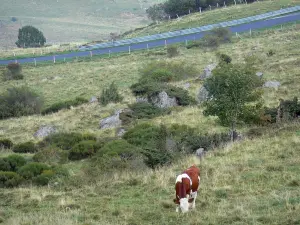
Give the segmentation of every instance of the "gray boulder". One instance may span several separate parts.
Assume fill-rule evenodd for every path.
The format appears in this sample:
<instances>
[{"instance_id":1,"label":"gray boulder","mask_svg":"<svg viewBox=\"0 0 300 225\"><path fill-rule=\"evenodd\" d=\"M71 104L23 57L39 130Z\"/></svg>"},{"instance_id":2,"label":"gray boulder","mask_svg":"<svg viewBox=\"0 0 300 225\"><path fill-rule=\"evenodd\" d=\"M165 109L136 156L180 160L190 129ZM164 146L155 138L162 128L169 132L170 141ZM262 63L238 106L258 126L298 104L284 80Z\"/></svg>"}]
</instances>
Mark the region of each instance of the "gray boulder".
<instances>
[{"instance_id":1,"label":"gray boulder","mask_svg":"<svg viewBox=\"0 0 300 225\"><path fill-rule=\"evenodd\" d=\"M119 114L124 111L122 110L117 110L114 114L114 115L107 117L101 120L100 121L100 125L99 123L100 129L112 128L116 127L121 126L122 122L119 117Z\"/></svg>"},{"instance_id":2,"label":"gray boulder","mask_svg":"<svg viewBox=\"0 0 300 225\"><path fill-rule=\"evenodd\" d=\"M55 127L51 126L43 126L39 128L38 131L35 132L33 136L37 138L44 138L48 136L53 133L57 132L57 129Z\"/></svg>"},{"instance_id":3,"label":"gray boulder","mask_svg":"<svg viewBox=\"0 0 300 225\"><path fill-rule=\"evenodd\" d=\"M196 99L198 103L201 103L207 100L208 98L208 92L204 86L203 86L199 89Z\"/></svg>"},{"instance_id":4,"label":"gray boulder","mask_svg":"<svg viewBox=\"0 0 300 225\"><path fill-rule=\"evenodd\" d=\"M266 82L265 82L263 86L266 87L274 88L278 88L281 84L280 82L276 81L268 81Z\"/></svg>"},{"instance_id":5,"label":"gray boulder","mask_svg":"<svg viewBox=\"0 0 300 225\"><path fill-rule=\"evenodd\" d=\"M147 97L136 97L136 102L139 103L144 102L148 102L148 101Z\"/></svg>"},{"instance_id":6,"label":"gray boulder","mask_svg":"<svg viewBox=\"0 0 300 225\"><path fill-rule=\"evenodd\" d=\"M176 141L170 138L167 138L166 141L166 150L170 152L175 152L177 149L177 145Z\"/></svg>"},{"instance_id":7,"label":"gray boulder","mask_svg":"<svg viewBox=\"0 0 300 225\"><path fill-rule=\"evenodd\" d=\"M205 152L204 148L200 148L198 149L197 149L195 153L197 157L201 158L200 159L200 160L204 157L206 152Z\"/></svg>"},{"instance_id":8,"label":"gray boulder","mask_svg":"<svg viewBox=\"0 0 300 225\"><path fill-rule=\"evenodd\" d=\"M92 96L89 102L91 103L95 103L99 101L98 100L96 96Z\"/></svg>"},{"instance_id":9,"label":"gray boulder","mask_svg":"<svg viewBox=\"0 0 300 225\"><path fill-rule=\"evenodd\" d=\"M117 128L116 134L118 137L122 137L126 132L127 131L123 128L119 128L118 130Z\"/></svg>"},{"instance_id":10,"label":"gray boulder","mask_svg":"<svg viewBox=\"0 0 300 225\"><path fill-rule=\"evenodd\" d=\"M160 108L166 108L173 107L178 105L177 101L175 97L171 98L168 95L165 91L162 91L156 96L151 99L151 102L156 106Z\"/></svg>"},{"instance_id":11,"label":"gray boulder","mask_svg":"<svg viewBox=\"0 0 300 225\"><path fill-rule=\"evenodd\" d=\"M203 80L211 76L213 70L216 68L217 64L213 63L214 64L211 64L205 67L202 74L200 75L200 79Z\"/></svg>"},{"instance_id":12,"label":"gray boulder","mask_svg":"<svg viewBox=\"0 0 300 225\"><path fill-rule=\"evenodd\" d=\"M256 74L261 80L263 77L263 73L261 72L257 72Z\"/></svg>"}]
</instances>

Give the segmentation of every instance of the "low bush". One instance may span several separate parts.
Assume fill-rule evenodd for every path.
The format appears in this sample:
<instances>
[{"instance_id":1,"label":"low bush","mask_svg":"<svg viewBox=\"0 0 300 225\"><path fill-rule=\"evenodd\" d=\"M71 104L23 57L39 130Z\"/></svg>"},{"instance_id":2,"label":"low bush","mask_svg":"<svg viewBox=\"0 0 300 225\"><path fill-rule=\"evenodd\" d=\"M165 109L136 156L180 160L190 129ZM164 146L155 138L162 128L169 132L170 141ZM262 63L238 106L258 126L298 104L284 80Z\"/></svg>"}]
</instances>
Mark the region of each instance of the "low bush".
<instances>
[{"instance_id":1,"label":"low bush","mask_svg":"<svg viewBox=\"0 0 300 225\"><path fill-rule=\"evenodd\" d=\"M50 180L55 178L55 172L52 170L44 170L41 174L33 178L33 181L36 185L43 186L48 184Z\"/></svg>"},{"instance_id":2,"label":"low bush","mask_svg":"<svg viewBox=\"0 0 300 225\"><path fill-rule=\"evenodd\" d=\"M72 147L69 153L69 154L68 158L71 160L78 160L90 157L94 155L103 145L103 143L97 143L96 141L92 140L88 140L86 141L82 141Z\"/></svg>"},{"instance_id":3,"label":"low bush","mask_svg":"<svg viewBox=\"0 0 300 225\"><path fill-rule=\"evenodd\" d=\"M106 105L109 103L114 102L114 103L121 102L123 99L123 97L119 94L118 89L114 82L112 82L108 88L103 90L101 95L99 99L100 103L105 106Z\"/></svg>"},{"instance_id":4,"label":"low bush","mask_svg":"<svg viewBox=\"0 0 300 225\"><path fill-rule=\"evenodd\" d=\"M202 45L202 41L200 40L196 41L193 41L187 44L186 48L188 49L195 48L200 48Z\"/></svg>"},{"instance_id":5,"label":"low bush","mask_svg":"<svg viewBox=\"0 0 300 225\"><path fill-rule=\"evenodd\" d=\"M18 63L9 63L7 66L6 71L4 71L4 78L5 82L7 80L20 80L24 78L21 72L22 72L22 68L20 64Z\"/></svg>"},{"instance_id":6,"label":"low bush","mask_svg":"<svg viewBox=\"0 0 300 225\"><path fill-rule=\"evenodd\" d=\"M10 164L4 159L6 158L0 158L0 171L11 171L11 169Z\"/></svg>"},{"instance_id":7,"label":"low bush","mask_svg":"<svg viewBox=\"0 0 300 225\"><path fill-rule=\"evenodd\" d=\"M175 57L179 55L178 47L175 45L171 45L167 46L167 56L170 58Z\"/></svg>"},{"instance_id":8,"label":"low bush","mask_svg":"<svg viewBox=\"0 0 300 225\"><path fill-rule=\"evenodd\" d=\"M48 163L52 164L53 163L63 163L68 161L68 152L66 151L64 151L59 148L51 146L48 146L43 149L35 154L32 159L36 162Z\"/></svg>"},{"instance_id":9,"label":"low bush","mask_svg":"<svg viewBox=\"0 0 300 225\"><path fill-rule=\"evenodd\" d=\"M0 139L0 150L1 148L5 149L9 149L13 147L13 142L9 139Z\"/></svg>"},{"instance_id":10,"label":"low bush","mask_svg":"<svg viewBox=\"0 0 300 225\"><path fill-rule=\"evenodd\" d=\"M90 134L84 134L72 132L73 133L60 132L62 133L56 133L48 136L38 144L42 148L49 146L57 147L64 150L69 150L75 145L82 141L87 140L92 140L96 141L96 137L94 135Z\"/></svg>"},{"instance_id":11,"label":"low bush","mask_svg":"<svg viewBox=\"0 0 300 225\"><path fill-rule=\"evenodd\" d=\"M130 87L133 93L137 96L143 96L148 98L149 99L153 98L153 97L158 95L160 92L165 91L168 95L170 97L175 97L179 105L183 105L183 106L187 105L191 105L196 103L196 101L194 98L190 97L188 91L183 89L182 88L173 86L168 84L153 82L143 82L143 81L133 85Z\"/></svg>"},{"instance_id":12,"label":"low bush","mask_svg":"<svg viewBox=\"0 0 300 225\"><path fill-rule=\"evenodd\" d=\"M23 143L15 145L14 146L12 150L14 151L12 152L21 153L33 153L37 152L38 149L37 148L33 142L26 142L24 143Z\"/></svg>"},{"instance_id":13,"label":"low bush","mask_svg":"<svg viewBox=\"0 0 300 225\"><path fill-rule=\"evenodd\" d=\"M17 172L20 175L24 178L28 180L32 180L31 179L38 176L39 175L41 175L44 170L48 170L51 168L47 165L42 163L32 162L21 167Z\"/></svg>"},{"instance_id":14,"label":"low bush","mask_svg":"<svg viewBox=\"0 0 300 225\"><path fill-rule=\"evenodd\" d=\"M17 117L31 115L40 113L43 104L43 100L39 95L28 88L23 86L24 87L16 87L7 89L7 92L0 96L0 119L4 119L12 117Z\"/></svg>"},{"instance_id":15,"label":"low bush","mask_svg":"<svg viewBox=\"0 0 300 225\"><path fill-rule=\"evenodd\" d=\"M220 39L218 37L211 34L206 34L202 39L201 43L201 47L207 48L216 49L220 46L221 42L220 44Z\"/></svg>"},{"instance_id":16,"label":"low bush","mask_svg":"<svg viewBox=\"0 0 300 225\"><path fill-rule=\"evenodd\" d=\"M72 100L60 102L54 104L43 110L41 113L44 115L51 113L54 113L59 111L63 109L70 109L73 105L73 107L86 103L88 103L88 100L81 97L78 97L74 100Z\"/></svg>"},{"instance_id":17,"label":"low bush","mask_svg":"<svg viewBox=\"0 0 300 225\"><path fill-rule=\"evenodd\" d=\"M2 158L9 164L10 168L10 171L16 172L19 168L25 165L27 161L26 160L25 158L19 155L13 154L14 155L10 155L5 158Z\"/></svg>"},{"instance_id":18,"label":"low bush","mask_svg":"<svg viewBox=\"0 0 300 225\"><path fill-rule=\"evenodd\" d=\"M150 119L159 116L164 115L170 113L170 109L166 109L160 108L155 106L150 103L144 102L138 102L140 103L136 103L129 105L129 107L132 111L132 118L137 119Z\"/></svg>"},{"instance_id":19,"label":"low bush","mask_svg":"<svg viewBox=\"0 0 300 225\"><path fill-rule=\"evenodd\" d=\"M0 171L0 188L10 188L17 187L22 181L22 177L21 177L16 173L14 172Z\"/></svg>"},{"instance_id":20,"label":"low bush","mask_svg":"<svg viewBox=\"0 0 300 225\"><path fill-rule=\"evenodd\" d=\"M219 58L219 62L222 63L223 62L228 64L231 63L232 59L231 57L223 53L219 53L218 55L217 53L218 60Z\"/></svg>"}]
</instances>

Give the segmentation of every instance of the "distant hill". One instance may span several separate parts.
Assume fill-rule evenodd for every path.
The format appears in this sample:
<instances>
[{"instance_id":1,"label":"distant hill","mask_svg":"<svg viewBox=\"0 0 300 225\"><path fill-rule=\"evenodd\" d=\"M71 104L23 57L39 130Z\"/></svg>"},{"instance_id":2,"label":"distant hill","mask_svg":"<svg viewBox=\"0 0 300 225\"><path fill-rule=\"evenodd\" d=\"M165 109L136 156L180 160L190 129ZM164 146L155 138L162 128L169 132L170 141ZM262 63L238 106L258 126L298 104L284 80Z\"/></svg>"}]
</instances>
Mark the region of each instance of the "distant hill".
<instances>
[{"instance_id":1,"label":"distant hill","mask_svg":"<svg viewBox=\"0 0 300 225\"><path fill-rule=\"evenodd\" d=\"M0 15L0 48L16 47L14 43L17 39L17 32L20 27L26 25L32 25L43 31L47 39L47 42L78 42L104 39L108 38L110 32L123 32L130 29L146 25L150 22L146 15L145 9L151 5L160 1L150 0L84 0L55 0L51 1L47 0L16 0L13 5L11 0L1 0Z\"/></svg>"}]
</instances>

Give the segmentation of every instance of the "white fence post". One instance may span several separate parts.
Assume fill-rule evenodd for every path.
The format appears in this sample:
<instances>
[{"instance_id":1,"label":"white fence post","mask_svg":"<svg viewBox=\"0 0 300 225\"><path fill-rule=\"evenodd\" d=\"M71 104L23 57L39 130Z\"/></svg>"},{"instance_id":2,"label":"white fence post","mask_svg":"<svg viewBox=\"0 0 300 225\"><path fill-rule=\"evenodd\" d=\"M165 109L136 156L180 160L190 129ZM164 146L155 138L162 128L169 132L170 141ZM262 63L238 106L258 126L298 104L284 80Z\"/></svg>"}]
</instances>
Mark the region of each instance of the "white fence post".
<instances>
[{"instance_id":1,"label":"white fence post","mask_svg":"<svg viewBox=\"0 0 300 225\"><path fill-rule=\"evenodd\" d=\"M92 59L93 55L92 51L90 51L90 52L90 56Z\"/></svg>"},{"instance_id":2,"label":"white fence post","mask_svg":"<svg viewBox=\"0 0 300 225\"><path fill-rule=\"evenodd\" d=\"M199 9L200 15L202 12L202 8L200 6Z\"/></svg>"},{"instance_id":3,"label":"white fence post","mask_svg":"<svg viewBox=\"0 0 300 225\"><path fill-rule=\"evenodd\" d=\"M56 63L56 59L54 55L53 58L53 62Z\"/></svg>"},{"instance_id":4,"label":"white fence post","mask_svg":"<svg viewBox=\"0 0 300 225\"><path fill-rule=\"evenodd\" d=\"M149 52L149 46L147 42L147 49Z\"/></svg>"},{"instance_id":5,"label":"white fence post","mask_svg":"<svg viewBox=\"0 0 300 225\"><path fill-rule=\"evenodd\" d=\"M128 51L130 55L131 53L131 47L129 45Z\"/></svg>"},{"instance_id":6,"label":"white fence post","mask_svg":"<svg viewBox=\"0 0 300 225\"><path fill-rule=\"evenodd\" d=\"M167 40L165 40L165 47L167 47Z\"/></svg>"},{"instance_id":7,"label":"white fence post","mask_svg":"<svg viewBox=\"0 0 300 225\"><path fill-rule=\"evenodd\" d=\"M34 61L35 67L37 65L36 60L34 57Z\"/></svg>"}]
</instances>

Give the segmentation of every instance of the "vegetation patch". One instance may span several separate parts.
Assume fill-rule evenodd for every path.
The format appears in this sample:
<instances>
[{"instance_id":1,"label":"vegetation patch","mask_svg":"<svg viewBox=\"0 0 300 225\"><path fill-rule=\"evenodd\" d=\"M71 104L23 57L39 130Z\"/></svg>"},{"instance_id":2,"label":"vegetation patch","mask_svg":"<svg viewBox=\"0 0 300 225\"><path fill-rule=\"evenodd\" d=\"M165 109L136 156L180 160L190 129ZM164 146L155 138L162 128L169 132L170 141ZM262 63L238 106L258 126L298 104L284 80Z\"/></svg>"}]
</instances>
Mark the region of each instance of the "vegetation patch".
<instances>
[{"instance_id":1,"label":"vegetation patch","mask_svg":"<svg viewBox=\"0 0 300 225\"><path fill-rule=\"evenodd\" d=\"M103 143L97 143L96 141L92 140L84 140L86 141L82 141L77 144L73 146L69 152L69 154L68 158L71 160L78 160L90 157L94 155L103 145Z\"/></svg>"},{"instance_id":2,"label":"vegetation patch","mask_svg":"<svg viewBox=\"0 0 300 225\"><path fill-rule=\"evenodd\" d=\"M33 142L24 142L26 143L22 143L15 145L14 146L12 150L14 151L12 152L19 153L34 153L38 151L37 147L36 146Z\"/></svg>"},{"instance_id":3,"label":"vegetation patch","mask_svg":"<svg viewBox=\"0 0 300 225\"><path fill-rule=\"evenodd\" d=\"M1 148L5 149L9 149L13 147L13 142L9 139L0 139L0 150Z\"/></svg>"},{"instance_id":4,"label":"vegetation patch","mask_svg":"<svg viewBox=\"0 0 300 225\"><path fill-rule=\"evenodd\" d=\"M118 89L114 82L112 82L108 88L104 89L103 90L101 95L99 99L100 103L105 106L106 105L109 103L113 102L114 103L121 102L123 99L123 97L119 94Z\"/></svg>"}]
</instances>

